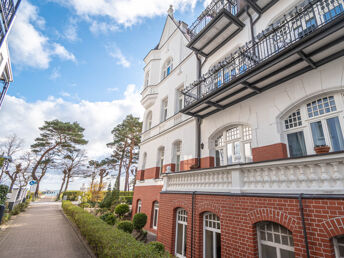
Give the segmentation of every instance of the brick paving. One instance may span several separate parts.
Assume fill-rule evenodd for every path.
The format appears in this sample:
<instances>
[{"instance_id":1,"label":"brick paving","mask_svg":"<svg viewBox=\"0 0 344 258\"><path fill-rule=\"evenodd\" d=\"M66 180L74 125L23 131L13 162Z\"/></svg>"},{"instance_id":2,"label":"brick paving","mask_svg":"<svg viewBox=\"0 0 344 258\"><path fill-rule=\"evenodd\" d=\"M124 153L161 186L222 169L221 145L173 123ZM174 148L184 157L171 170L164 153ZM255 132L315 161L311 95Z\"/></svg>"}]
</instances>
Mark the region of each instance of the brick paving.
<instances>
[{"instance_id":1,"label":"brick paving","mask_svg":"<svg viewBox=\"0 0 344 258\"><path fill-rule=\"evenodd\" d=\"M17 216L11 225L7 228L5 232L0 232L0 257L3 258L60 258L87 258L91 257L82 243L64 216L61 211L60 203L42 201L32 204L26 211Z\"/></svg>"}]
</instances>

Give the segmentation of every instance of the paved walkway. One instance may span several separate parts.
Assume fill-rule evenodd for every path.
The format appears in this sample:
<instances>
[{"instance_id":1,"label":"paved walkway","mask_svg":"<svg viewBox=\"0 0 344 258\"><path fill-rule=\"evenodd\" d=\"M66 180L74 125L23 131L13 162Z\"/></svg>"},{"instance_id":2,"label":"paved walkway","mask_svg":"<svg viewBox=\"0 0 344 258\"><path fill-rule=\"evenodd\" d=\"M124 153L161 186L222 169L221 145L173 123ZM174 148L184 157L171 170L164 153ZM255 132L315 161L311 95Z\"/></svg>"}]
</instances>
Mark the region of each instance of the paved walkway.
<instances>
[{"instance_id":1,"label":"paved walkway","mask_svg":"<svg viewBox=\"0 0 344 258\"><path fill-rule=\"evenodd\" d=\"M88 258L90 257L82 242L81 242L69 223L61 212L60 203L40 201L41 202L32 203L30 208L16 217L12 224L7 228L5 232L0 232L0 257L3 258L62 258Z\"/></svg>"}]
</instances>

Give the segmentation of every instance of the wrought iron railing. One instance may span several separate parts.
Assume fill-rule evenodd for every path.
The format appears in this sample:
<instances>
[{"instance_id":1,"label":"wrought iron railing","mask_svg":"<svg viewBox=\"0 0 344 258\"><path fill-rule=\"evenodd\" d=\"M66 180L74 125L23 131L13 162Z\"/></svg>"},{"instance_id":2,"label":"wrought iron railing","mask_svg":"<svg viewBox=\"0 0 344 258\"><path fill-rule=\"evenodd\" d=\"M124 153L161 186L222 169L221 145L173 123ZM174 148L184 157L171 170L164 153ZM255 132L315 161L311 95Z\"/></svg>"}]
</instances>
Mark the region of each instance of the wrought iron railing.
<instances>
[{"instance_id":1,"label":"wrought iron railing","mask_svg":"<svg viewBox=\"0 0 344 258\"><path fill-rule=\"evenodd\" d=\"M233 80L240 75L246 73L258 64L275 55L320 27L344 14L344 0L309 0L300 4L278 21L271 25L257 36L254 43L251 41L246 44L235 52L213 67L197 81L186 87L183 93L185 95L184 102L186 107L205 97L225 84Z\"/></svg>"},{"instance_id":2,"label":"wrought iron railing","mask_svg":"<svg viewBox=\"0 0 344 258\"><path fill-rule=\"evenodd\" d=\"M238 12L238 7L237 0L213 0L202 13L197 19L190 27L189 30L189 34L192 39L198 35L200 31L204 29L209 22L214 19L219 12L224 9L225 9L231 13L231 14L236 15Z\"/></svg>"}]
</instances>

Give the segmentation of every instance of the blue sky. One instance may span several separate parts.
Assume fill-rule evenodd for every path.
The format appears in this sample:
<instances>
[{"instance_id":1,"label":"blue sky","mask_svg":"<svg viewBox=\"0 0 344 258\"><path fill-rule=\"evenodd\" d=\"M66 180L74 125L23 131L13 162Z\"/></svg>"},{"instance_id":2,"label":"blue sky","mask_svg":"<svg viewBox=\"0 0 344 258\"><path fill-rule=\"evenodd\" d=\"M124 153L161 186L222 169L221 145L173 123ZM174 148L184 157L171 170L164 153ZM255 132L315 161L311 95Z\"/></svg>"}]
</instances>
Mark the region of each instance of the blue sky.
<instances>
[{"instance_id":1,"label":"blue sky","mask_svg":"<svg viewBox=\"0 0 344 258\"><path fill-rule=\"evenodd\" d=\"M5 141L7 136L16 133L24 142L24 152L39 134L38 128L47 120L57 119L71 122L78 121L85 130L85 137L89 142L86 148L89 159L103 159L112 152L105 145L111 141L111 130L129 114L142 117L144 111L140 103L140 93L143 82L143 59L149 51L158 44L165 22L169 5L173 4L175 11L175 18L191 24L201 12L208 0L39 0L23 0L9 36L9 42L14 81L11 85L4 103L0 111L0 144ZM61 180L60 172L56 171L47 175L41 189L57 189ZM79 189L82 181L76 180L71 185L71 189Z\"/></svg>"}]
</instances>

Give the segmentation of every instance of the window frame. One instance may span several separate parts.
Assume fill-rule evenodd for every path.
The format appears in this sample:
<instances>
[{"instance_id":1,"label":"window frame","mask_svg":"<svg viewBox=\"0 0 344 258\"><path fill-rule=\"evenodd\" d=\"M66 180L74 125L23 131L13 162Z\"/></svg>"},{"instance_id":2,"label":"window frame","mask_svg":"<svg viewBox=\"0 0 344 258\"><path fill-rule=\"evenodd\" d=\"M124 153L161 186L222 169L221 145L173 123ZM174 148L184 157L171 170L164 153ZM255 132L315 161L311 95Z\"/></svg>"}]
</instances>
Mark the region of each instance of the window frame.
<instances>
[{"instance_id":1,"label":"window frame","mask_svg":"<svg viewBox=\"0 0 344 258\"><path fill-rule=\"evenodd\" d=\"M182 141L179 140L177 141L173 144L173 157L175 165L175 172L179 172L180 170L181 155L182 151ZM179 160L178 158L179 156Z\"/></svg>"},{"instance_id":2,"label":"window frame","mask_svg":"<svg viewBox=\"0 0 344 258\"><path fill-rule=\"evenodd\" d=\"M137 202L137 206L136 213L141 213L142 205L142 201L139 199Z\"/></svg>"},{"instance_id":3,"label":"window frame","mask_svg":"<svg viewBox=\"0 0 344 258\"><path fill-rule=\"evenodd\" d=\"M158 201L154 201L153 204L153 212L152 223L152 227L153 229L157 229L158 225L159 209L159 203ZM156 225L155 223L156 221Z\"/></svg>"},{"instance_id":4,"label":"window frame","mask_svg":"<svg viewBox=\"0 0 344 258\"><path fill-rule=\"evenodd\" d=\"M342 246L344 246L344 244L340 244L338 243L338 239L336 238L343 237L344 237L344 235L339 235L334 237L333 238L333 242L335 253L335 258L343 258L344 256L340 256L339 245Z\"/></svg>"},{"instance_id":5,"label":"window frame","mask_svg":"<svg viewBox=\"0 0 344 258\"><path fill-rule=\"evenodd\" d=\"M176 212L176 222L175 241L175 256L181 258L186 258L187 238L187 223L188 215L186 210L182 208L178 208ZM183 225L182 240L182 254L177 253L178 234L179 233L178 228L178 224L182 224ZM185 210L185 215L183 214L180 215L186 217L186 221L180 221L178 216L180 212L184 212ZM185 254L184 252L185 250Z\"/></svg>"},{"instance_id":6,"label":"window frame","mask_svg":"<svg viewBox=\"0 0 344 258\"><path fill-rule=\"evenodd\" d=\"M158 150L158 161L159 171L160 169L159 174L160 178L163 172L164 160L165 153L165 149L164 147L160 147Z\"/></svg>"},{"instance_id":7,"label":"window frame","mask_svg":"<svg viewBox=\"0 0 344 258\"><path fill-rule=\"evenodd\" d=\"M221 218L214 213L210 212L205 212L203 215L203 258L207 258L206 255L206 230L210 231L212 232L213 250L213 257L216 258L217 258L216 250L217 242L216 237L216 233L219 233L220 235L220 247L221 245ZM220 229L215 228L206 226L206 216L208 216L209 215L213 215L217 217L218 218L218 222L220 225Z\"/></svg>"}]
</instances>

